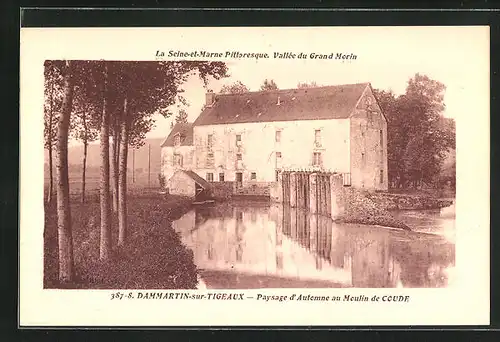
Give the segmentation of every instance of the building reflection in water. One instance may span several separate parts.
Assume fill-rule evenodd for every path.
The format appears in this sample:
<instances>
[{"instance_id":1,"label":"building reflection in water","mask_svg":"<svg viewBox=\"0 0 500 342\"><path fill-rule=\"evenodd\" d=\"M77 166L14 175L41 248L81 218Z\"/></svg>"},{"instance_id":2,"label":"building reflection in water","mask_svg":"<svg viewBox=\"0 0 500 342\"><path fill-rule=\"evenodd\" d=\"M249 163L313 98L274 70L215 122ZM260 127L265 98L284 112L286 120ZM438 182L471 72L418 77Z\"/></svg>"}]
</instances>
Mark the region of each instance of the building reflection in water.
<instances>
[{"instance_id":1,"label":"building reflection in water","mask_svg":"<svg viewBox=\"0 0 500 342\"><path fill-rule=\"evenodd\" d=\"M194 260L207 286L236 288L267 287L364 287L368 288L383 287L442 287L447 285L446 268L454 265L455 246L438 237L371 226L334 223L330 218L311 214L304 210L281 205L238 205L223 203L212 207L196 208L173 223L174 230L178 231L184 243L193 250Z\"/></svg>"}]
</instances>

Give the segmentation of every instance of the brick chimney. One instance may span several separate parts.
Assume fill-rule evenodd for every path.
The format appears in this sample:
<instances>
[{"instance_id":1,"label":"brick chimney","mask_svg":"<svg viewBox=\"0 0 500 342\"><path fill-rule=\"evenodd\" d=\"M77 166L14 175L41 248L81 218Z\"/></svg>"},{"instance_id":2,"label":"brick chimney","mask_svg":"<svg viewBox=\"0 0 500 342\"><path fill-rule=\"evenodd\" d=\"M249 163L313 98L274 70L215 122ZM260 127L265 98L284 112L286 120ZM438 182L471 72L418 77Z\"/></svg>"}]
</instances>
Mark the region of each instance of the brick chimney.
<instances>
[{"instance_id":1,"label":"brick chimney","mask_svg":"<svg viewBox=\"0 0 500 342\"><path fill-rule=\"evenodd\" d=\"M210 107L215 101L215 96L217 95L213 92L207 92L206 95L206 106Z\"/></svg>"}]
</instances>

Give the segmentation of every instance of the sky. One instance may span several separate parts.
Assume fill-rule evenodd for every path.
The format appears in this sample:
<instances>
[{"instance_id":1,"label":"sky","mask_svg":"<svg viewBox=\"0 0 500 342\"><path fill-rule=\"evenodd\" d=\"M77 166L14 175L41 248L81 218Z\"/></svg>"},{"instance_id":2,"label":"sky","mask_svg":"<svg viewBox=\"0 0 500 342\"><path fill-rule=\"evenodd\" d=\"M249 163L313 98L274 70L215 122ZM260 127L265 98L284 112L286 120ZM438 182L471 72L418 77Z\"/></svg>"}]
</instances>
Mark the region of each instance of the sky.
<instances>
[{"instance_id":1,"label":"sky","mask_svg":"<svg viewBox=\"0 0 500 342\"><path fill-rule=\"evenodd\" d=\"M268 48L263 51L275 52L304 52L308 55L312 52L320 53L339 52L357 54L357 60L338 61L313 59L297 60L262 59L258 60L239 59L225 60L231 77L209 83L208 88L218 92L222 86L240 81L253 91L258 91L264 79L274 79L280 89L295 88L299 82L315 82L319 85L331 85L370 82L375 89L391 90L397 94L404 93L408 80L418 72L445 84L446 88L444 101L446 106L444 116L456 118L463 105L467 92L474 82L478 82L477 75L478 71L488 72L489 59L484 54L484 39L489 37L480 27L426 27L384 28L374 28L320 29L315 32L298 29L287 32L280 29L266 38L273 46L278 40L284 48ZM191 105L187 109L189 122L195 121L205 100L205 88L197 76L193 76L184 84L185 96ZM148 134L149 138L164 137L169 133L170 122L175 118L156 117L156 127ZM264 38L261 45L267 45Z\"/></svg>"}]
</instances>

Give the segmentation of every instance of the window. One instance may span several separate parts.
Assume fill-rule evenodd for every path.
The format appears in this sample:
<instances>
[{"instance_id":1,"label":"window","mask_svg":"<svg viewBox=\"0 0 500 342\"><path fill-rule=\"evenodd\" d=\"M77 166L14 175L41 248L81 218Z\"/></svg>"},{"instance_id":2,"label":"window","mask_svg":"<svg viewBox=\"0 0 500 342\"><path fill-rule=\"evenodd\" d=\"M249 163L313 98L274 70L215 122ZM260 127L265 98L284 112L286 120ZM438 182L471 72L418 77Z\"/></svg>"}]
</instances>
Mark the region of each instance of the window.
<instances>
[{"instance_id":1,"label":"window","mask_svg":"<svg viewBox=\"0 0 500 342\"><path fill-rule=\"evenodd\" d=\"M276 163L276 167L280 167L281 160L282 156L281 152L277 152L275 153Z\"/></svg>"},{"instance_id":2,"label":"window","mask_svg":"<svg viewBox=\"0 0 500 342\"><path fill-rule=\"evenodd\" d=\"M174 138L174 144L175 146L179 146L181 142L181 138L179 133L177 133Z\"/></svg>"},{"instance_id":3,"label":"window","mask_svg":"<svg viewBox=\"0 0 500 342\"><path fill-rule=\"evenodd\" d=\"M315 130L315 145L317 146L321 146L321 130L317 129L319 130Z\"/></svg>"},{"instance_id":4,"label":"window","mask_svg":"<svg viewBox=\"0 0 500 342\"><path fill-rule=\"evenodd\" d=\"M313 165L316 166L321 166L322 164L322 154L319 152L314 152L313 155Z\"/></svg>"},{"instance_id":5,"label":"window","mask_svg":"<svg viewBox=\"0 0 500 342\"><path fill-rule=\"evenodd\" d=\"M380 139L380 145L382 148L383 144L383 131L381 130L379 131Z\"/></svg>"},{"instance_id":6,"label":"window","mask_svg":"<svg viewBox=\"0 0 500 342\"><path fill-rule=\"evenodd\" d=\"M206 176L206 180L210 182L213 182L213 173L207 173Z\"/></svg>"},{"instance_id":7,"label":"window","mask_svg":"<svg viewBox=\"0 0 500 342\"><path fill-rule=\"evenodd\" d=\"M383 184L384 182L384 170L380 170L380 184Z\"/></svg>"},{"instance_id":8,"label":"window","mask_svg":"<svg viewBox=\"0 0 500 342\"><path fill-rule=\"evenodd\" d=\"M182 167L183 164L182 159L182 155L178 154L174 154L174 166Z\"/></svg>"},{"instance_id":9,"label":"window","mask_svg":"<svg viewBox=\"0 0 500 342\"><path fill-rule=\"evenodd\" d=\"M236 141L237 143L241 142L241 134L237 134L236 137Z\"/></svg>"},{"instance_id":10,"label":"window","mask_svg":"<svg viewBox=\"0 0 500 342\"><path fill-rule=\"evenodd\" d=\"M281 131L279 130L278 129L275 133L275 140L276 142L280 142L281 140Z\"/></svg>"},{"instance_id":11,"label":"window","mask_svg":"<svg viewBox=\"0 0 500 342\"><path fill-rule=\"evenodd\" d=\"M214 160L214 154L211 152L210 151L207 155L206 166L208 168L213 168L215 163Z\"/></svg>"},{"instance_id":12,"label":"window","mask_svg":"<svg viewBox=\"0 0 500 342\"><path fill-rule=\"evenodd\" d=\"M344 173L343 176L343 185L346 186L351 186L351 177L350 173Z\"/></svg>"},{"instance_id":13,"label":"window","mask_svg":"<svg viewBox=\"0 0 500 342\"><path fill-rule=\"evenodd\" d=\"M275 172L275 179L277 183L279 180L279 172L277 169Z\"/></svg>"},{"instance_id":14,"label":"window","mask_svg":"<svg viewBox=\"0 0 500 342\"><path fill-rule=\"evenodd\" d=\"M213 134L209 134L207 140L207 146L209 150L212 150L213 146Z\"/></svg>"},{"instance_id":15,"label":"window","mask_svg":"<svg viewBox=\"0 0 500 342\"><path fill-rule=\"evenodd\" d=\"M242 160L242 155L243 154L239 153L237 155L237 160L240 161Z\"/></svg>"},{"instance_id":16,"label":"window","mask_svg":"<svg viewBox=\"0 0 500 342\"><path fill-rule=\"evenodd\" d=\"M219 180L220 182L224 182L224 173L219 173Z\"/></svg>"},{"instance_id":17,"label":"window","mask_svg":"<svg viewBox=\"0 0 500 342\"><path fill-rule=\"evenodd\" d=\"M251 175L251 180L256 180L256 172L252 172Z\"/></svg>"},{"instance_id":18,"label":"window","mask_svg":"<svg viewBox=\"0 0 500 342\"><path fill-rule=\"evenodd\" d=\"M242 174L241 172L237 172L236 175L236 182L241 183L242 181Z\"/></svg>"}]
</instances>

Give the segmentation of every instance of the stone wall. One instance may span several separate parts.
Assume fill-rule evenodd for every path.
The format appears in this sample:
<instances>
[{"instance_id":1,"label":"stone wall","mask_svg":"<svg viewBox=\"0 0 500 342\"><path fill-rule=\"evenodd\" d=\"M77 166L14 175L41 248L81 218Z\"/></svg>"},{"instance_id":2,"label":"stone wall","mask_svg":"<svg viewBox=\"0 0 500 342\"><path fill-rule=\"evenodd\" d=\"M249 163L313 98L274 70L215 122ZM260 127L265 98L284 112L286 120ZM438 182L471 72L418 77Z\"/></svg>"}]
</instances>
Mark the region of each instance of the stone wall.
<instances>
[{"instance_id":1,"label":"stone wall","mask_svg":"<svg viewBox=\"0 0 500 342\"><path fill-rule=\"evenodd\" d=\"M233 182L211 182L212 190L212 194L216 200L228 200L234 197L254 197L270 198L271 192L270 188L276 186L274 182L251 182L240 184Z\"/></svg>"},{"instance_id":2,"label":"stone wall","mask_svg":"<svg viewBox=\"0 0 500 342\"><path fill-rule=\"evenodd\" d=\"M367 193L366 196L377 204L381 208L387 210L414 210L437 209L449 206L453 203L451 200L446 200L424 195L409 195L403 194L381 193L375 192L377 193Z\"/></svg>"},{"instance_id":3,"label":"stone wall","mask_svg":"<svg viewBox=\"0 0 500 342\"><path fill-rule=\"evenodd\" d=\"M238 185L234 182L234 195L243 196L257 196L270 197L270 188L271 182L249 182Z\"/></svg>"},{"instance_id":4,"label":"stone wall","mask_svg":"<svg viewBox=\"0 0 500 342\"><path fill-rule=\"evenodd\" d=\"M232 198L234 186L234 182L211 182L211 192L213 196L216 200L228 200Z\"/></svg>"},{"instance_id":5,"label":"stone wall","mask_svg":"<svg viewBox=\"0 0 500 342\"><path fill-rule=\"evenodd\" d=\"M377 104L370 88L367 88L361 100L355 109L351 118L350 139L351 143L350 148L350 156L352 185L358 188L373 190L387 190L388 186L387 145L387 125L380 108Z\"/></svg>"},{"instance_id":6,"label":"stone wall","mask_svg":"<svg viewBox=\"0 0 500 342\"><path fill-rule=\"evenodd\" d=\"M349 188L344 188L345 210L337 219L338 221L348 223L353 223L371 225L377 225L398 228L408 230L412 230L406 224L392 216L391 214L377 203L371 199L367 193L351 187Z\"/></svg>"},{"instance_id":7,"label":"stone wall","mask_svg":"<svg viewBox=\"0 0 500 342\"><path fill-rule=\"evenodd\" d=\"M182 171L176 171L170 178L167 182L167 186L169 194L175 195L186 196L191 198L195 198L195 184L194 180Z\"/></svg>"}]
</instances>

